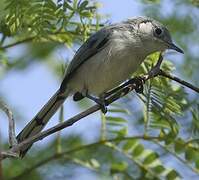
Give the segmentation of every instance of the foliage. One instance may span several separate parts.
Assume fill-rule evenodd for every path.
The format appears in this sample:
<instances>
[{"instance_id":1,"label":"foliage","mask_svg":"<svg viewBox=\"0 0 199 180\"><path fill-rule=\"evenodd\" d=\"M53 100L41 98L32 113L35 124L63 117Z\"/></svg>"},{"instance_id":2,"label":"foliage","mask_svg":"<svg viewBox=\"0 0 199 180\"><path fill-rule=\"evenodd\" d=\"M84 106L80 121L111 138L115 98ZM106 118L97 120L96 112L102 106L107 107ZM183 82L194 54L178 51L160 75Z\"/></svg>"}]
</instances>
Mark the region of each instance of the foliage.
<instances>
[{"instance_id":1,"label":"foliage","mask_svg":"<svg viewBox=\"0 0 199 180\"><path fill-rule=\"evenodd\" d=\"M199 1L197 0L190 0L191 3L196 6L199 7Z\"/></svg>"},{"instance_id":2,"label":"foliage","mask_svg":"<svg viewBox=\"0 0 199 180\"><path fill-rule=\"evenodd\" d=\"M80 134L76 133L69 135L63 136L59 133L55 138L46 145L39 148L33 148L26 158L22 159L13 159L3 162L4 168L3 168L5 179L26 179L31 176L31 179L45 179L52 178L58 172L62 178L72 179L79 176L76 171L81 168L86 172L95 176L101 179L166 179L170 180L183 178L184 169L198 175L199 171L199 142L198 138L199 126L199 113L198 96L194 94L177 84L168 79L161 77L156 77L145 83L143 94L130 95L109 107L107 115L100 114L100 118L95 116L96 120L101 120L101 126L98 138L93 141L85 140ZM104 24L100 21L102 16L97 13L98 3L93 1L81 0L59 0L56 2L52 0L7 0L1 5L2 10L0 16L0 27L1 39L0 43L1 51L0 53L2 69L1 76L6 75L13 69L23 70L31 66L34 61L42 61L60 77L63 73L63 63L56 62L53 55L59 49L70 50L82 43L88 38L90 34L96 31ZM181 64L176 63L176 70L173 63L165 58L162 67L163 70L170 73L176 72L186 78L197 81L198 77L198 71L194 70L198 68L198 61L193 61L199 58L189 49L189 41L193 42L197 50L199 40L198 37L198 24L196 23L199 16L194 16L195 8L197 8L197 1L183 1L184 4L189 5L187 9L194 9L193 14L183 14L179 15L177 11L165 17L163 13L163 3L159 0L145 0L140 2L146 15L154 16L168 26L175 38L187 53ZM148 56L145 61L137 72L138 75L147 73L154 65L158 58L159 52ZM17 51L19 47L18 45L24 46L25 51L16 57L10 57L9 50L11 47ZM181 161L180 168L174 166L170 166L168 159L174 163ZM64 119L63 108L60 112L60 122ZM178 0L170 2L174 6L178 4ZM93 132L97 130L88 129L88 131ZM187 39L192 37L192 41ZM180 4L178 9L182 8Z\"/></svg>"},{"instance_id":3,"label":"foliage","mask_svg":"<svg viewBox=\"0 0 199 180\"><path fill-rule=\"evenodd\" d=\"M17 58L14 57L12 60L8 58L4 58L8 69L14 68L18 68L23 69L35 60L44 60L44 58L49 56L52 51L56 49L60 44L64 44L71 48L74 42L78 43L83 40L87 39L90 34L95 31L101 26L99 23L100 15L96 11L98 4L93 2L89 3L88 1L80 1L76 0L72 1L64 0L60 0L56 3L52 0L35 0L31 1L27 0L9 0L5 2L4 14L0 17L0 31L2 34L2 40L1 44L4 44L5 38L10 38L10 44L2 45L1 49L4 50L13 46L27 42L34 42L28 46L27 53ZM42 48L35 48L35 44L40 46Z\"/></svg>"},{"instance_id":4,"label":"foliage","mask_svg":"<svg viewBox=\"0 0 199 180\"><path fill-rule=\"evenodd\" d=\"M24 0L20 0L16 1L14 0L6 1L6 5L5 9L7 12L6 16L3 21L4 25L2 28L2 32L5 36L26 35L34 35L48 38L54 35L57 41L61 35L62 39L60 38L62 42L70 42L74 38L72 33L82 33L82 32L86 33L90 32L92 24L91 23L93 18L96 14L95 13L96 8L94 4L90 6L88 1L76 1L78 0L70 1L65 1L60 0L56 3L51 0L44 0L46 1L38 0L32 1ZM77 19L80 19L82 23L78 23Z\"/></svg>"}]
</instances>

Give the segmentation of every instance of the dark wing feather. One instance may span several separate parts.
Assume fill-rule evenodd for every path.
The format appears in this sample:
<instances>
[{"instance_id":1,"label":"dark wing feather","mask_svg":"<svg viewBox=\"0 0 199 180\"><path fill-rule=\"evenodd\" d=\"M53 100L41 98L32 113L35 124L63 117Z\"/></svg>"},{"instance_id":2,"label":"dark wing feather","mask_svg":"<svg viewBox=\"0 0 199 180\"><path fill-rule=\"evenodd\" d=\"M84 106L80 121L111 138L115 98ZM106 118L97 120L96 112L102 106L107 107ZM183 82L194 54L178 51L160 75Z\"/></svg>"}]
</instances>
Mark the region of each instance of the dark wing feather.
<instances>
[{"instance_id":1,"label":"dark wing feather","mask_svg":"<svg viewBox=\"0 0 199 180\"><path fill-rule=\"evenodd\" d=\"M63 81L62 82L60 90L65 90L67 82L75 71L85 62L90 58L96 54L104 48L108 43L110 39L110 36L112 32L112 29L110 28L106 29L102 29L96 33L91 36L79 49L75 55L73 59L69 65L65 76Z\"/></svg>"}]
</instances>

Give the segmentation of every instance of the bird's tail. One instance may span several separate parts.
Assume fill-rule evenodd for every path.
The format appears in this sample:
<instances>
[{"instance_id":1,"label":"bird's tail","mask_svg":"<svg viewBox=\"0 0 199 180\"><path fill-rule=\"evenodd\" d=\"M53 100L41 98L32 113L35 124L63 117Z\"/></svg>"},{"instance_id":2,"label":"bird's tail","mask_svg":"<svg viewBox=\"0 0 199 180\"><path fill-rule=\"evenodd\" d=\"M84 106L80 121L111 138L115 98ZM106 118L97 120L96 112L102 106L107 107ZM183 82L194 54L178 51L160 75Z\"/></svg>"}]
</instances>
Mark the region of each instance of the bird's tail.
<instances>
[{"instance_id":1,"label":"bird's tail","mask_svg":"<svg viewBox=\"0 0 199 180\"><path fill-rule=\"evenodd\" d=\"M18 143L19 143L28 138L42 131L42 130L48 122L49 120L55 113L58 109L63 103L68 96L69 94L69 90L66 90L63 95L63 93L62 92L61 94L59 89L51 98L43 107L37 114L25 127L18 135L17 137ZM24 156L29 149L32 145L33 144L27 144L27 146L20 150L20 157L24 157Z\"/></svg>"}]
</instances>

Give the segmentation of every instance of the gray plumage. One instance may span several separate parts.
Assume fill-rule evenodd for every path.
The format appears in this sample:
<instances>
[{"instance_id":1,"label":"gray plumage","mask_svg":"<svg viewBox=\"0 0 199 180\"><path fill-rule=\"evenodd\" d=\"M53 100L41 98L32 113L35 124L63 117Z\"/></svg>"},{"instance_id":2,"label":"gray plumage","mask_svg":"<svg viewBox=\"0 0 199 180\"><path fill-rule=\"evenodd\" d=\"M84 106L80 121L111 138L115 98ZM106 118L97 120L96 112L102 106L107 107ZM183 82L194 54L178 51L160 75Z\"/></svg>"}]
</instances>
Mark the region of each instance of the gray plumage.
<instances>
[{"instance_id":1,"label":"gray plumage","mask_svg":"<svg viewBox=\"0 0 199 180\"><path fill-rule=\"evenodd\" d=\"M96 96L100 98L106 92L117 86L130 77L137 69L147 56L152 53L158 51L163 51L167 49L174 49L182 54L182 50L173 44L171 38L169 31L160 23L148 17L137 17L123 22L104 27L89 38L79 49L75 55L68 68L60 88L50 100L17 136L18 142L20 142L27 138L40 132L45 126L49 120L69 95L73 95L74 93L79 92L86 96L87 94ZM31 144L21 150L20 155L24 156L26 152L31 146Z\"/></svg>"}]
</instances>

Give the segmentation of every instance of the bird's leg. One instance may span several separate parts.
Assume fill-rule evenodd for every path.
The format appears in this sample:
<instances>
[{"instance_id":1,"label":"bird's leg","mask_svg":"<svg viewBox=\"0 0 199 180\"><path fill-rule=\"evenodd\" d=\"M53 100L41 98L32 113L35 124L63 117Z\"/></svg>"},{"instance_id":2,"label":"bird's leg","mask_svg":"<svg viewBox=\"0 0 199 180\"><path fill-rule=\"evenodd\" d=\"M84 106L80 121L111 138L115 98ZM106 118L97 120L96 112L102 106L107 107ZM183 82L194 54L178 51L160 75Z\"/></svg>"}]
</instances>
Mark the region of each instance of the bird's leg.
<instances>
[{"instance_id":1,"label":"bird's leg","mask_svg":"<svg viewBox=\"0 0 199 180\"><path fill-rule=\"evenodd\" d=\"M102 112L105 114L107 111L105 96L103 95L99 97L101 98L97 98L93 96L88 94L88 92L84 93L76 92L73 96L73 100L76 101L82 100L83 98L88 97L86 98L90 99L100 105Z\"/></svg>"},{"instance_id":2,"label":"bird's leg","mask_svg":"<svg viewBox=\"0 0 199 180\"><path fill-rule=\"evenodd\" d=\"M137 77L130 80L128 80L133 82L131 83L135 83L136 87L135 86L135 91L138 93L143 93L143 85L147 79L149 79L151 77L157 76L157 75L160 71L160 67L162 63L163 59L163 53L165 52L161 52L159 56L159 58L155 66L149 71L147 75L141 77Z\"/></svg>"},{"instance_id":3,"label":"bird's leg","mask_svg":"<svg viewBox=\"0 0 199 180\"><path fill-rule=\"evenodd\" d=\"M145 78L141 77L136 77L129 80L130 81L129 84L135 85L135 88L134 88L136 92L136 93L143 94L143 89L144 89L143 85L145 82Z\"/></svg>"},{"instance_id":4,"label":"bird's leg","mask_svg":"<svg viewBox=\"0 0 199 180\"><path fill-rule=\"evenodd\" d=\"M98 98L95 97L90 95L87 93L86 96L87 98L92 100L98 104L99 105L100 105L101 110L105 115L107 111L107 106L105 96L103 95Z\"/></svg>"},{"instance_id":5,"label":"bird's leg","mask_svg":"<svg viewBox=\"0 0 199 180\"><path fill-rule=\"evenodd\" d=\"M162 63L163 59L164 52L161 52L159 56L159 58L157 62L153 68L152 66L152 68L148 73L148 74L144 76L145 80L151 77L157 76L157 75L160 71L160 67Z\"/></svg>"},{"instance_id":6,"label":"bird's leg","mask_svg":"<svg viewBox=\"0 0 199 180\"><path fill-rule=\"evenodd\" d=\"M135 85L135 91L138 93L143 93L143 85L145 82L145 77L135 77L131 79L119 86L105 93L99 98L97 98L88 94L87 92L85 93L76 92L73 96L73 100L75 101L79 101L86 97L92 100L101 106L102 106L102 111L105 112L107 111L105 100L107 99L104 99L108 97L113 94L114 94L120 90L121 90L126 87L132 84Z\"/></svg>"},{"instance_id":7,"label":"bird's leg","mask_svg":"<svg viewBox=\"0 0 199 180\"><path fill-rule=\"evenodd\" d=\"M146 82L144 81L150 77L152 77L159 73L161 64L163 60L163 58L164 52L161 52L159 56L159 58L156 64L148 73L148 74L141 77L136 77L131 79L119 86L105 93L103 98L99 98L99 99L91 96L87 93L86 92L87 96L85 96L81 93L80 92L76 92L73 97L73 100L76 101L82 100L85 97L90 96L90 97L87 98L94 100L97 104L98 101L98 104L104 104L100 99L104 99L109 96L126 87L131 84L133 84L137 87L135 87L135 91L138 93L143 93L143 84Z\"/></svg>"}]
</instances>

